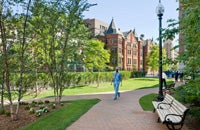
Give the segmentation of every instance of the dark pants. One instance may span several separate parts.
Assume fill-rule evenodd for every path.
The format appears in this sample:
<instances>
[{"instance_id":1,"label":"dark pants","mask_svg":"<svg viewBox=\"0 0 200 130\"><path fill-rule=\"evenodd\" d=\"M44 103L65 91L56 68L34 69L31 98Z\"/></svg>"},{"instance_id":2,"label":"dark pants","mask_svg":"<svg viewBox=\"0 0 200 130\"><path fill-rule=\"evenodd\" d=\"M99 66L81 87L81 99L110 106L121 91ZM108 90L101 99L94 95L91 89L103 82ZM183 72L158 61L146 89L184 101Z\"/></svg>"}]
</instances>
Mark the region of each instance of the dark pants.
<instances>
[{"instance_id":1,"label":"dark pants","mask_svg":"<svg viewBox=\"0 0 200 130\"><path fill-rule=\"evenodd\" d=\"M166 88L167 84L166 86L166 79L163 78L162 81L164 84L163 88L164 86Z\"/></svg>"}]
</instances>

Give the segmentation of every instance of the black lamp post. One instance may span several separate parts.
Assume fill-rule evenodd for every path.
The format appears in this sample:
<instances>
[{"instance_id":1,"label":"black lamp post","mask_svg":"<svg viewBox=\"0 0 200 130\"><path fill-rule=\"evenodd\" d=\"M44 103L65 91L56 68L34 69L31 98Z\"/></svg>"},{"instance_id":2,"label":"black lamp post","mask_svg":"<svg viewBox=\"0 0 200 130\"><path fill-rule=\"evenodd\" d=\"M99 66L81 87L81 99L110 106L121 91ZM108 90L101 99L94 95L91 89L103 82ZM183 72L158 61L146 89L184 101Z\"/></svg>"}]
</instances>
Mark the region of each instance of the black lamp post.
<instances>
[{"instance_id":1,"label":"black lamp post","mask_svg":"<svg viewBox=\"0 0 200 130\"><path fill-rule=\"evenodd\" d=\"M163 89L162 74L162 18L164 11L164 7L161 3L161 0L159 0L159 3L156 9L156 11L159 21L159 94L157 98L159 101L162 101L164 97L163 98L163 94L162 87Z\"/></svg>"}]
</instances>

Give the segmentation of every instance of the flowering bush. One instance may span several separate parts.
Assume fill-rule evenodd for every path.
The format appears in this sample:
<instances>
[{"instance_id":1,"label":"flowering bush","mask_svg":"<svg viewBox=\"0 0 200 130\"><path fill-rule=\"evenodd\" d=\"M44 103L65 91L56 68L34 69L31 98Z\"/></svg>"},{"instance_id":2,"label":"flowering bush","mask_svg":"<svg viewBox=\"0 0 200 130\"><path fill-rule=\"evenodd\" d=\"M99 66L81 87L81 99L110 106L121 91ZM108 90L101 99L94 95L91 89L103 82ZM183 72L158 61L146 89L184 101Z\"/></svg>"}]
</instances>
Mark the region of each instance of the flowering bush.
<instances>
[{"instance_id":1,"label":"flowering bush","mask_svg":"<svg viewBox=\"0 0 200 130\"><path fill-rule=\"evenodd\" d=\"M41 104L43 105L39 105L39 109L41 109L45 108L45 105Z\"/></svg>"},{"instance_id":2,"label":"flowering bush","mask_svg":"<svg viewBox=\"0 0 200 130\"><path fill-rule=\"evenodd\" d=\"M55 103L51 103L51 106L54 110L56 108L56 104Z\"/></svg>"},{"instance_id":3,"label":"flowering bush","mask_svg":"<svg viewBox=\"0 0 200 130\"><path fill-rule=\"evenodd\" d=\"M34 108L30 108L29 112L30 114L34 114L35 113L35 109Z\"/></svg>"},{"instance_id":4,"label":"flowering bush","mask_svg":"<svg viewBox=\"0 0 200 130\"><path fill-rule=\"evenodd\" d=\"M38 100L38 104L44 104L44 102L40 100L39 102Z\"/></svg>"},{"instance_id":5,"label":"flowering bush","mask_svg":"<svg viewBox=\"0 0 200 130\"><path fill-rule=\"evenodd\" d=\"M36 116L41 116L43 114L43 110L41 109L35 111Z\"/></svg>"},{"instance_id":6,"label":"flowering bush","mask_svg":"<svg viewBox=\"0 0 200 130\"><path fill-rule=\"evenodd\" d=\"M44 107L43 110L44 114L45 113L49 112L49 108L48 107Z\"/></svg>"},{"instance_id":7,"label":"flowering bush","mask_svg":"<svg viewBox=\"0 0 200 130\"><path fill-rule=\"evenodd\" d=\"M43 101L46 103L44 104L47 104L51 102L48 100Z\"/></svg>"}]
</instances>

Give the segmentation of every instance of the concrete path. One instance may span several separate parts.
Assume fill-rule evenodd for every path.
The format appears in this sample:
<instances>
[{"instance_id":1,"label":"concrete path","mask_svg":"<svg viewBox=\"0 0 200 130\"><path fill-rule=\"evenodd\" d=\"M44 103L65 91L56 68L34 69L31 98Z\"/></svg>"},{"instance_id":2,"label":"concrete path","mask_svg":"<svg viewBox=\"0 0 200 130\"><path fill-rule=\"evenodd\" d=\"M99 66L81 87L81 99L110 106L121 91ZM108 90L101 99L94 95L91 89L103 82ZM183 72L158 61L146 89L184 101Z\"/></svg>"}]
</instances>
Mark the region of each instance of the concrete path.
<instances>
[{"instance_id":1,"label":"concrete path","mask_svg":"<svg viewBox=\"0 0 200 130\"><path fill-rule=\"evenodd\" d=\"M153 88L149 89L143 89L125 92L121 92L121 94L120 99L119 99L115 101L113 99L113 93L103 94L84 95L74 96L70 96L64 97L64 100L85 99L94 98L98 98L102 100L99 103L94 106L78 120L66 129L67 130L167 130L167 127L161 123L157 123L157 119L158 117L157 113L153 113L152 111L143 111L140 105L139 104L139 99L144 95L152 93L158 93L158 88ZM184 126L182 130L188 130L184 124Z\"/></svg>"}]
</instances>

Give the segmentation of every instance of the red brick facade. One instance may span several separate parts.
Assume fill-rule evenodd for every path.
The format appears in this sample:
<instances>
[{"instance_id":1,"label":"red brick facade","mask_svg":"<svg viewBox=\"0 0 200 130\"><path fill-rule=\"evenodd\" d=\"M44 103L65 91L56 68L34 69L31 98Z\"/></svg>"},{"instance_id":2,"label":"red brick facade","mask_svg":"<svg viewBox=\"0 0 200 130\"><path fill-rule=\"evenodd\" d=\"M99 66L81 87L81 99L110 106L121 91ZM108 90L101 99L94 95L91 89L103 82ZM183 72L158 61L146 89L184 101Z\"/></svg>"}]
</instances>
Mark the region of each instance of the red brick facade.
<instances>
[{"instance_id":1,"label":"red brick facade","mask_svg":"<svg viewBox=\"0 0 200 130\"><path fill-rule=\"evenodd\" d=\"M152 42L151 40L146 40L144 41L139 38L135 32L135 30L131 30L127 32L122 32L116 27L113 18L108 29L106 32L99 32L99 35L93 36L105 43L105 48L109 50L110 50L111 54L110 61L109 65L113 67L117 67L122 70L128 70L133 71L131 70L142 71L147 71L146 66L146 61L145 59L147 55L147 53L149 53L150 46ZM147 44L144 43L148 42L147 43Z\"/></svg>"}]
</instances>

